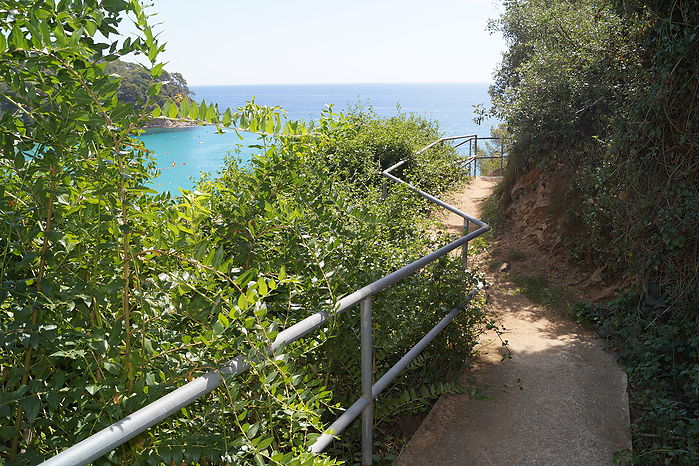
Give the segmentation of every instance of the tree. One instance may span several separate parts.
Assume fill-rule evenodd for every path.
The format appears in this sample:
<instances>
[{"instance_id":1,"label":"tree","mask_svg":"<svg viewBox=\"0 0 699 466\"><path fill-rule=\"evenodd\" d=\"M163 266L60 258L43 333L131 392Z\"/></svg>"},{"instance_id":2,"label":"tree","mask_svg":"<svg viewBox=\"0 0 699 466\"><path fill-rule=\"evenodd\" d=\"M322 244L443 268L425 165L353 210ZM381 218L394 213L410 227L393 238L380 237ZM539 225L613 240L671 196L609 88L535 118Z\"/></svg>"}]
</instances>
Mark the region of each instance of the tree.
<instances>
[{"instance_id":1,"label":"tree","mask_svg":"<svg viewBox=\"0 0 699 466\"><path fill-rule=\"evenodd\" d=\"M150 76L155 80L161 75L163 64L156 61L164 46L158 44L140 2L123 0L67 2L3 0L0 5L0 95L8 104L0 119L0 215L4 220L1 226L0 296L5 334L2 341L3 406L13 405L12 413L3 408L2 439L10 441L1 451L12 461L38 437L32 435L34 427L48 421L38 417L43 401L39 394L48 390L47 364L52 364L49 354L60 339L71 341L70 332L57 337L55 322L68 321L70 326L85 326L73 311L77 294L92 280L90 271L100 260L108 260L120 271L108 285L120 291L104 301L124 330L124 339L118 338L129 380L133 383L134 367L129 355L131 350L132 256L130 227L140 192L135 190L148 175L144 161L145 152L131 136L144 120L133 105L117 99L120 78L108 74L106 64L135 51L146 55L151 63ZM128 16L140 32L139 38L122 40L117 34L117 26ZM134 98L140 107L152 105L161 85L156 83ZM63 403L86 403L77 392L69 391L63 395ZM35 462L37 452L29 448L22 461ZM86 229L82 216L102 219ZM77 375L63 372L58 366L55 373L71 379ZM79 431L78 425L68 422L65 427ZM96 313L87 319L96 323ZM90 237L91 243L79 242Z\"/></svg>"}]
</instances>

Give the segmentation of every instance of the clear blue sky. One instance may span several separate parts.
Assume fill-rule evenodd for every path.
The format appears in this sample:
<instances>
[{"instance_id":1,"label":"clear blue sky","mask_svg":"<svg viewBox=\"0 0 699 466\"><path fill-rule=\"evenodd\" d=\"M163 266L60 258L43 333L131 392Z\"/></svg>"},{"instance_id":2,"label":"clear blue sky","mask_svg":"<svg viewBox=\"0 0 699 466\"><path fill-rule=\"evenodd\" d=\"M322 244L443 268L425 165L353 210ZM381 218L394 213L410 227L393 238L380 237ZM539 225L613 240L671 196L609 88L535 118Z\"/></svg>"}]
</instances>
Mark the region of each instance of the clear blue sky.
<instances>
[{"instance_id":1,"label":"clear blue sky","mask_svg":"<svg viewBox=\"0 0 699 466\"><path fill-rule=\"evenodd\" d=\"M159 23L160 39L168 44L163 58L169 62L165 69L181 72L191 85L234 84L454 82L490 82L504 44L500 36L486 32L487 20L497 17L501 2L494 0L239 0L155 0L149 11L158 13L150 22Z\"/></svg>"}]
</instances>

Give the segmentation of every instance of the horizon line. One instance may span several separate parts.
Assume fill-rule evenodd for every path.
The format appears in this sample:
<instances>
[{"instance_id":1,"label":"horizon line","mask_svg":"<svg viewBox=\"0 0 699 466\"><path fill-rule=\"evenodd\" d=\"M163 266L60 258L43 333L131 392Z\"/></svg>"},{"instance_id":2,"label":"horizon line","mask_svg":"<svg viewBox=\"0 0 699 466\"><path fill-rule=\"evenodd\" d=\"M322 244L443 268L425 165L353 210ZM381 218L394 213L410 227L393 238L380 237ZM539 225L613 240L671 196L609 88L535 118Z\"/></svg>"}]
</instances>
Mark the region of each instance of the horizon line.
<instances>
[{"instance_id":1,"label":"horizon line","mask_svg":"<svg viewBox=\"0 0 699 466\"><path fill-rule=\"evenodd\" d=\"M486 84L491 85L495 83L491 81L482 81L460 82L453 81L437 82L431 82L426 82L318 82L296 83L246 83L224 84L201 84L187 83L188 86L205 87L238 86L293 86L316 85L404 85L427 84Z\"/></svg>"}]
</instances>

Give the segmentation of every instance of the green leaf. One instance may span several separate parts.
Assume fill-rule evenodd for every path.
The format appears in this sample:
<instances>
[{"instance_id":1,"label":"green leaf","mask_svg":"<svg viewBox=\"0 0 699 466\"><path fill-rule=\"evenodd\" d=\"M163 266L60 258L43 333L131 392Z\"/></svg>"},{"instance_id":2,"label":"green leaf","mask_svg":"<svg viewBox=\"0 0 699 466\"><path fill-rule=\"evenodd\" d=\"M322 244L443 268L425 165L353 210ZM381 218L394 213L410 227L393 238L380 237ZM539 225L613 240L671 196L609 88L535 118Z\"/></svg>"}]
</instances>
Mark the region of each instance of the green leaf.
<instances>
[{"instance_id":1,"label":"green leaf","mask_svg":"<svg viewBox=\"0 0 699 466\"><path fill-rule=\"evenodd\" d=\"M206 121L206 117L208 109L208 107L205 102L203 99L198 109L198 115L200 119Z\"/></svg>"},{"instance_id":2,"label":"green leaf","mask_svg":"<svg viewBox=\"0 0 699 466\"><path fill-rule=\"evenodd\" d=\"M178 114L178 109L177 105L173 103L170 107L168 111L168 116L171 118L176 118Z\"/></svg>"},{"instance_id":3,"label":"green leaf","mask_svg":"<svg viewBox=\"0 0 699 466\"><path fill-rule=\"evenodd\" d=\"M241 294L238 299L238 301L237 303L241 310L247 309L248 305L248 301L245 295L246 294Z\"/></svg>"},{"instance_id":4,"label":"green leaf","mask_svg":"<svg viewBox=\"0 0 699 466\"><path fill-rule=\"evenodd\" d=\"M15 155L14 164L16 169L19 170L23 168L25 163L25 157L23 153L18 151Z\"/></svg>"},{"instance_id":5,"label":"green leaf","mask_svg":"<svg viewBox=\"0 0 699 466\"><path fill-rule=\"evenodd\" d=\"M258 451L260 451L264 450L271 445L273 441L273 437L267 437L262 440L255 446Z\"/></svg>"},{"instance_id":6,"label":"green leaf","mask_svg":"<svg viewBox=\"0 0 699 466\"><path fill-rule=\"evenodd\" d=\"M102 387L98 385L94 384L90 384L85 387L86 391L92 395L95 395Z\"/></svg>"},{"instance_id":7,"label":"green leaf","mask_svg":"<svg viewBox=\"0 0 699 466\"><path fill-rule=\"evenodd\" d=\"M37 416L41 407L41 402L37 395L33 395L29 397L22 400L21 404L27 416L28 421L31 425L33 423Z\"/></svg>"},{"instance_id":8,"label":"green leaf","mask_svg":"<svg viewBox=\"0 0 699 466\"><path fill-rule=\"evenodd\" d=\"M164 63L159 63L152 68L150 72L151 76L151 77L156 78L160 77L162 73L164 65Z\"/></svg>"},{"instance_id":9,"label":"green leaf","mask_svg":"<svg viewBox=\"0 0 699 466\"><path fill-rule=\"evenodd\" d=\"M118 375L122 372L121 371L120 367L116 364L109 362L104 362L103 366L107 372L108 372L113 375Z\"/></svg>"},{"instance_id":10,"label":"green leaf","mask_svg":"<svg viewBox=\"0 0 699 466\"><path fill-rule=\"evenodd\" d=\"M19 27L15 24L12 28L9 37L8 43L12 45L12 49L23 49L27 48L27 42L24 34Z\"/></svg>"},{"instance_id":11,"label":"green leaf","mask_svg":"<svg viewBox=\"0 0 699 466\"><path fill-rule=\"evenodd\" d=\"M230 326L230 322L229 320L223 313L219 313L218 316L218 320L224 328L228 328Z\"/></svg>"},{"instance_id":12,"label":"green leaf","mask_svg":"<svg viewBox=\"0 0 699 466\"><path fill-rule=\"evenodd\" d=\"M265 296L267 295L269 291L267 285L264 280L263 278L259 278L257 283L258 285L258 289L260 296Z\"/></svg>"},{"instance_id":13,"label":"green leaf","mask_svg":"<svg viewBox=\"0 0 699 466\"><path fill-rule=\"evenodd\" d=\"M143 341L143 346L147 354L152 354L155 352L150 339L146 338L144 338Z\"/></svg>"},{"instance_id":14,"label":"green leaf","mask_svg":"<svg viewBox=\"0 0 699 466\"><path fill-rule=\"evenodd\" d=\"M189 113L191 109L191 103L189 99L185 99L180 103L179 112L180 116L183 118L189 118Z\"/></svg>"},{"instance_id":15,"label":"green leaf","mask_svg":"<svg viewBox=\"0 0 699 466\"><path fill-rule=\"evenodd\" d=\"M8 426L0 426L0 439L5 440L3 441L8 441L16 434L16 430L12 427Z\"/></svg>"},{"instance_id":16,"label":"green leaf","mask_svg":"<svg viewBox=\"0 0 699 466\"><path fill-rule=\"evenodd\" d=\"M199 117L199 109L196 103L192 102L189 112L189 118L192 120L197 120Z\"/></svg>"},{"instance_id":17,"label":"green leaf","mask_svg":"<svg viewBox=\"0 0 699 466\"><path fill-rule=\"evenodd\" d=\"M109 334L108 341L109 346L113 347L117 347L120 343L123 330L122 319L116 319L111 329Z\"/></svg>"},{"instance_id":18,"label":"green leaf","mask_svg":"<svg viewBox=\"0 0 699 466\"><path fill-rule=\"evenodd\" d=\"M157 95L160 94L163 84L162 82L158 82L149 86L148 91L148 95L152 97Z\"/></svg>"},{"instance_id":19,"label":"green leaf","mask_svg":"<svg viewBox=\"0 0 699 466\"><path fill-rule=\"evenodd\" d=\"M219 123L219 116L218 112L216 108L213 104L210 104L207 111L207 121L215 123Z\"/></svg>"},{"instance_id":20,"label":"green leaf","mask_svg":"<svg viewBox=\"0 0 699 466\"><path fill-rule=\"evenodd\" d=\"M0 35L0 53L4 53L7 49L7 41L5 37L1 32Z\"/></svg>"},{"instance_id":21,"label":"green leaf","mask_svg":"<svg viewBox=\"0 0 699 466\"><path fill-rule=\"evenodd\" d=\"M90 36L94 36L97 30L97 25L94 21L88 20L85 23L85 28Z\"/></svg>"}]
</instances>

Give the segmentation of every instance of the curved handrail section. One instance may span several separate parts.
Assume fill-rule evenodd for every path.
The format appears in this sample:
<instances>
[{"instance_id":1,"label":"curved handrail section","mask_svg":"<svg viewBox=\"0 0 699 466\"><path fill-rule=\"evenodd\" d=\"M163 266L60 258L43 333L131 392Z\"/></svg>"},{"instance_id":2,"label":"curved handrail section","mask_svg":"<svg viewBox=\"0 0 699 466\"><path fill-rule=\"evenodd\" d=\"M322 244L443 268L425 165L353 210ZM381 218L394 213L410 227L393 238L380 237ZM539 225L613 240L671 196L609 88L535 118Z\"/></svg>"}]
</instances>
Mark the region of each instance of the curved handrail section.
<instances>
[{"instance_id":1,"label":"curved handrail section","mask_svg":"<svg viewBox=\"0 0 699 466\"><path fill-rule=\"evenodd\" d=\"M419 154L439 144L451 141L462 140L453 146L454 149L468 143L468 157L458 161L466 168L467 166L469 177L473 172L473 176L477 176L477 162L481 160L490 160L492 159L499 160L499 166L501 173L503 169L504 161L506 157L504 149L504 142L502 138L493 136L483 137L474 134L472 135L454 136L441 138L429 144L415 153ZM499 156L481 156L478 152L478 142L487 140L500 141L500 152ZM385 171L389 172L395 167L400 165L405 162L400 162Z\"/></svg>"},{"instance_id":2,"label":"curved handrail section","mask_svg":"<svg viewBox=\"0 0 699 466\"><path fill-rule=\"evenodd\" d=\"M427 145L421 149L416 152L416 154L420 154L425 151L436 145L440 144L444 142L449 141L460 139L467 139L464 142L474 138L478 138L478 136L474 134L474 135L453 136L441 138Z\"/></svg>"},{"instance_id":3,"label":"curved handrail section","mask_svg":"<svg viewBox=\"0 0 699 466\"><path fill-rule=\"evenodd\" d=\"M239 355L218 369L206 373L56 455L40 464L47 466L70 466L87 464L97 459L207 394L221 385L223 377L240 374L265 357L264 351L252 354ZM471 216L393 175L391 171L403 165L406 161L401 161L380 174L386 178L403 185L417 194L475 224L479 228L472 232L465 231L463 236L340 299L336 304L334 312L319 311L280 332L266 350L269 355L321 327L336 314L341 313L362 302L362 332L371 332L371 328L364 325L365 311L371 312L371 297L411 274L460 247L467 247L467 243L490 229L486 223ZM326 430L309 449L314 452L322 452L337 434L341 433L361 412L366 413L375 398L459 312L458 307L449 313L404 356L375 383L365 384L366 378L374 376L364 370L366 361L363 356L363 385L368 387L364 396L356 402ZM442 142L471 136L457 136L438 140L422 148L418 154ZM481 284L469 292L466 298L470 300L481 288ZM372 446L363 441L363 450ZM371 372L371 363L367 368Z\"/></svg>"}]
</instances>

